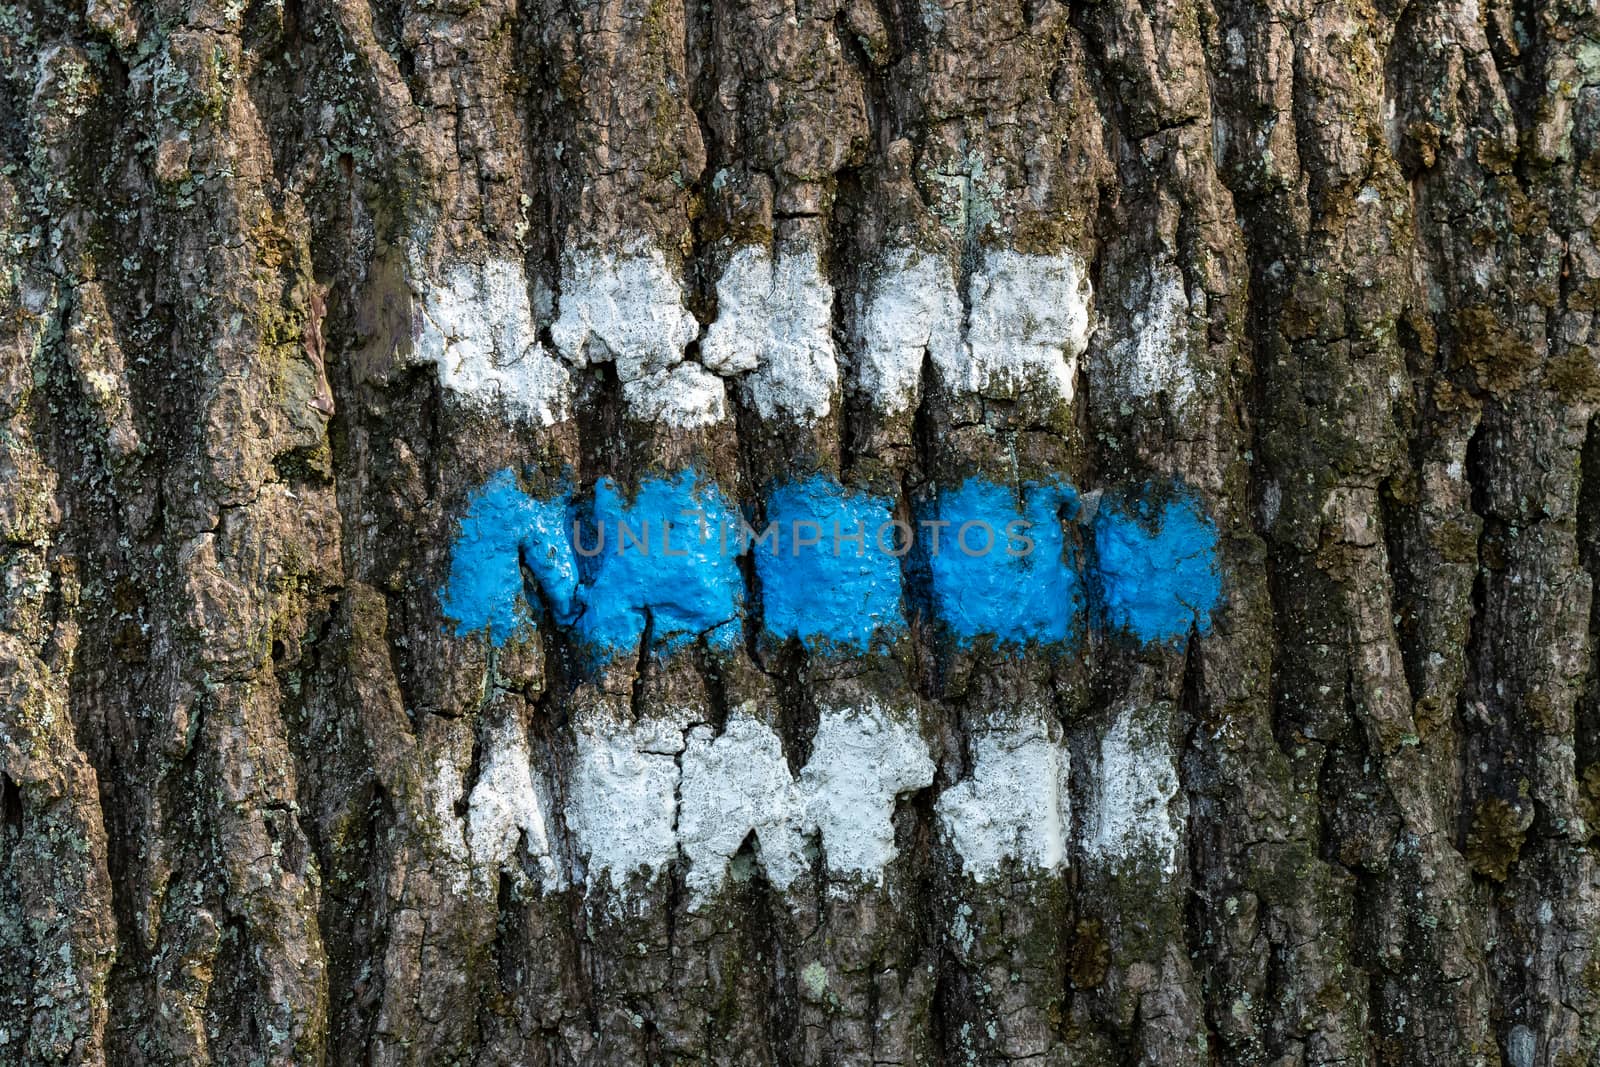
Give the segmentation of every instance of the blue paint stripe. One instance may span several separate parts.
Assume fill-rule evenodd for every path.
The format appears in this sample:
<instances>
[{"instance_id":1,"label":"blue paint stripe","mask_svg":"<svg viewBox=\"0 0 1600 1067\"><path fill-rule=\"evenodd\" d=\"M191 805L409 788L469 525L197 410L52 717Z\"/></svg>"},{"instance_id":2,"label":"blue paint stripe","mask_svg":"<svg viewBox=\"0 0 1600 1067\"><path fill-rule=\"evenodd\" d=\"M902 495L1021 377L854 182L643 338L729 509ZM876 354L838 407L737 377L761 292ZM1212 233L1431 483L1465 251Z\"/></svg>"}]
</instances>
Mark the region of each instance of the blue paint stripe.
<instances>
[{"instance_id":1,"label":"blue paint stripe","mask_svg":"<svg viewBox=\"0 0 1600 1067\"><path fill-rule=\"evenodd\" d=\"M1221 596L1217 530L1190 494L1147 486L1141 497L1103 505L1083 537L1093 537L1095 568L1089 575L1068 526L1079 510L1076 490L1062 482L1009 487L974 478L920 500L913 525L895 525L892 499L848 489L820 475L774 487L766 497L763 529L753 531L719 488L693 471L644 481L631 500L603 478L585 505L565 495L531 500L508 469L495 474L468 499L440 604L457 633L486 632L496 646L534 624L523 585L525 567L553 621L599 658L634 652L648 633L653 649L671 651L699 638L726 648L742 637L746 595L737 556L753 552L765 632L779 639L798 639L810 649L858 653L894 642L906 633L902 559L909 535L928 607L959 646L987 637L999 648L1070 645L1081 638L1090 590L1101 622L1142 642L1171 641L1195 627L1206 633Z\"/></svg>"},{"instance_id":2,"label":"blue paint stripe","mask_svg":"<svg viewBox=\"0 0 1600 1067\"><path fill-rule=\"evenodd\" d=\"M1101 608L1108 627L1129 633L1142 642L1166 642L1186 636L1192 626L1209 633L1212 612L1221 600L1222 580L1217 559L1218 537L1216 529L1194 498L1179 493L1157 503L1154 488L1147 486L1145 496L1125 503L1104 503L1093 523Z\"/></svg>"},{"instance_id":3,"label":"blue paint stripe","mask_svg":"<svg viewBox=\"0 0 1600 1067\"><path fill-rule=\"evenodd\" d=\"M773 533L770 539L751 544L761 591L765 631L781 638L796 637L810 649L832 644L864 652L875 638L891 641L906 631L902 608L902 581L892 499L851 491L820 475L773 489L766 501L765 518Z\"/></svg>"},{"instance_id":4,"label":"blue paint stripe","mask_svg":"<svg viewBox=\"0 0 1600 1067\"><path fill-rule=\"evenodd\" d=\"M458 633L486 630L497 647L530 622L521 567L524 561L535 576L542 595L558 623L569 624L577 617L575 598L578 588L578 569L565 533L568 504L566 497L536 502L521 491L511 470L501 470L471 496L452 555L450 576L441 595L441 608Z\"/></svg>"},{"instance_id":5,"label":"blue paint stripe","mask_svg":"<svg viewBox=\"0 0 1600 1067\"><path fill-rule=\"evenodd\" d=\"M1064 485L1028 484L1020 492L979 479L970 479L929 499L919 515L919 552L926 561L934 613L963 647L986 635L999 646L1023 646L1030 643L1057 644L1075 641L1081 633L1083 602L1076 550L1067 543L1062 524L1066 511L1076 509L1076 492Z\"/></svg>"},{"instance_id":6,"label":"blue paint stripe","mask_svg":"<svg viewBox=\"0 0 1600 1067\"><path fill-rule=\"evenodd\" d=\"M581 609L576 628L581 643L602 653L636 650L648 627L653 643L672 650L703 634L718 646L729 647L742 635L743 583L735 553L724 552L719 538L710 534L737 522L737 513L719 490L690 470L670 479L646 480L632 501L625 500L614 483L604 478L597 484L587 533L579 528L584 553L585 581L577 596Z\"/></svg>"}]
</instances>

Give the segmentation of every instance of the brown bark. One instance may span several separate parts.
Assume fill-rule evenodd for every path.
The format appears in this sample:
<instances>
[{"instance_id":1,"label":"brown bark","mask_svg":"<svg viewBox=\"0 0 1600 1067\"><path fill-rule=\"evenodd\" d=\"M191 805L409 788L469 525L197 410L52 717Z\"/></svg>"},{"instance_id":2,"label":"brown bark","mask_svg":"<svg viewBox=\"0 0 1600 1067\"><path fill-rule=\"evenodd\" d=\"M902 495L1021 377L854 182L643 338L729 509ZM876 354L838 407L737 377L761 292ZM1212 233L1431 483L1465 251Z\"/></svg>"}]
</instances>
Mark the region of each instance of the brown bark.
<instances>
[{"instance_id":1,"label":"brown bark","mask_svg":"<svg viewBox=\"0 0 1600 1067\"><path fill-rule=\"evenodd\" d=\"M0 1063L740 1063L1579 1064L1599 1062L1600 673L1595 667L1600 263L1600 31L1592 6L1550 2L893 2L259 0L250 3L0 2ZM467 494L506 466L535 488L691 465L738 493L817 469L899 499L976 472L1017 484L1054 472L1091 487L1177 479L1195 490L1220 528L1226 602L1210 632L1163 648L1095 634L1068 655L955 648L921 625L885 659L828 658L753 639L728 659L644 654L586 673L550 629L500 650L445 627L438 598ZM692 908L681 863L654 880L542 890L531 864L487 871L457 844L491 736L508 721L563 795L581 728L596 715L655 722L685 707L714 727L751 705L804 766L823 707L891 706L927 738L937 774L895 806L896 856L881 885L775 887L755 876ZM417 353L425 287L460 263L518 262L545 347L577 254L649 247L683 283L703 341L729 260L748 246L816 249L832 291L844 389L817 421L769 418L736 382L727 419L691 430L637 417L613 363L574 368L574 416L545 425L458 401ZM1030 390L977 396L925 370L914 406L885 414L860 386L853 302L888 247L926 249L968 277L989 250L1074 254L1087 263L1097 318L1071 404ZM1079 818L1065 867L976 882L940 837L935 798L972 774L973 737L1032 708L1070 753L1073 809L1092 807L1101 742L1127 708L1176 755L1177 865L1091 863ZM1186 293L1194 398L1118 385L1164 270Z\"/></svg>"}]
</instances>

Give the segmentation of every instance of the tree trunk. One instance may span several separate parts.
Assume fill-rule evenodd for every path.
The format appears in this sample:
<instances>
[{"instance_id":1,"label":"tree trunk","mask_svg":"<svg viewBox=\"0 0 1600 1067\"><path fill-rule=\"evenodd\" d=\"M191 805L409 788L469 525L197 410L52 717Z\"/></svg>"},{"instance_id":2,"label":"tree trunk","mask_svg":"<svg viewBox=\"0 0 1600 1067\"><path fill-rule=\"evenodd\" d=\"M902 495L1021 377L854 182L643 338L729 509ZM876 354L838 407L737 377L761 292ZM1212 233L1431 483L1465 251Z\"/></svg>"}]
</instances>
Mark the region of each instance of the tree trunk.
<instances>
[{"instance_id":1,"label":"tree trunk","mask_svg":"<svg viewBox=\"0 0 1600 1067\"><path fill-rule=\"evenodd\" d=\"M0 5L0 558L0 1062L503 1064L1600 1064L1599 682L1590 609L1600 561L1600 347L1600 55L1595 10L1569 1L1356 3L606 0L15 1ZM585 555L583 537L676 516L686 503L781 535L728 553ZM795 520L901 519L918 542L854 568L801 552ZM975 518L1030 521L1032 556L957 553L950 540Z\"/></svg>"}]
</instances>

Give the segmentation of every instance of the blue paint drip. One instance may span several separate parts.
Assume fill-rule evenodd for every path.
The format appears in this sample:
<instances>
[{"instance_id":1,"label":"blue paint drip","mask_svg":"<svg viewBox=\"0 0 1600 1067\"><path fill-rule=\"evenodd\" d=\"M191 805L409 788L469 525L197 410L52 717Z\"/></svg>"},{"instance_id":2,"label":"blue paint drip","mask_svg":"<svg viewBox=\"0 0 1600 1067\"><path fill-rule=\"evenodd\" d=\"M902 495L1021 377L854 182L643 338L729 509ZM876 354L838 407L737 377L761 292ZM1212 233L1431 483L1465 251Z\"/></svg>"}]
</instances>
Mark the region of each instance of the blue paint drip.
<instances>
[{"instance_id":1,"label":"blue paint drip","mask_svg":"<svg viewBox=\"0 0 1600 1067\"><path fill-rule=\"evenodd\" d=\"M1065 484L1025 485L1020 505L1014 489L971 478L956 489L939 494L920 515L916 538L927 563L933 608L960 645L970 645L978 636L992 636L998 645L1059 644L1076 638L1082 629L1083 594L1076 568L1075 549L1067 543L1059 517L1063 508L1076 505L1077 493ZM942 520L949 524L936 529L927 524ZM987 552L982 551L991 532L994 540Z\"/></svg>"},{"instance_id":2,"label":"blue paint drip","mask_svg":"<svg viewBox=\"0 0 1600 1067\"><path fill-rule=\"evenodd\" d=\"M864 652L878 633L892 639L906 629L901 610L901 570L896 548L891 499L851 491L818 474L806 480L780 486L767 497L766 522L777 531L774 539L753 544L756 572L761 585L765 630L779 637L798 637L807 648L817 648L826 642ZM816 545L803 544L814 535L820 540Z\"/></svg>"},{"instance_id":3,"label":"blue paint drip","mask_svg":"<svg viewBox=\"0 0 1600 1067\"><path fill-rule=\"evenodd\" d=\"M1212 612L1221 599L1221 579L1217 563L1218 532L1193 499L1178 496L1157 507L1145 498L1132 503L1131 510L1104 503L1093 524L1102 606L1109 627L1124 630L1143 642L1170 641L1185 636L1193 625L1202 633L1209 632Z\"/></svg>"},{"instance_id":4,"label":"blue paint drip","mask_svg":"<svg viewBox=\"0 0 1600 1067\"><path fill-rule=\"evenodd\" d=\"M701 481L691 470L670 479L646 479L631 502L625 501L613 482L604 478L596 485L593 506L579 545L585 579L577 597L581 608L576 628L580 641L595 652L612 655L637 649L648 625L653 644L671 652L704 633L714 647L729 648L742 634L743 583L737 563L738 514L716 486ZM725 545L721 530L731 532Z\"/></svg>"},{"instance_id":5,"label":"blue paint drip","mask_svg":"<svg viewBox=\"0 0 1600 1067\"><path fill-rule=\"evenodd\" d=\"M522 492L511 469L496 472L470 499L454 549L447 584L440 594L441 607L457 633L488 630L491 642L498 647L532 621L525 600L521 564L526 563L558 624L570 624L576 616L574 597L577 591L578 569L564 532L568 504L565 496L549 501L534 501Z\"/></svg>"}]
</instances>

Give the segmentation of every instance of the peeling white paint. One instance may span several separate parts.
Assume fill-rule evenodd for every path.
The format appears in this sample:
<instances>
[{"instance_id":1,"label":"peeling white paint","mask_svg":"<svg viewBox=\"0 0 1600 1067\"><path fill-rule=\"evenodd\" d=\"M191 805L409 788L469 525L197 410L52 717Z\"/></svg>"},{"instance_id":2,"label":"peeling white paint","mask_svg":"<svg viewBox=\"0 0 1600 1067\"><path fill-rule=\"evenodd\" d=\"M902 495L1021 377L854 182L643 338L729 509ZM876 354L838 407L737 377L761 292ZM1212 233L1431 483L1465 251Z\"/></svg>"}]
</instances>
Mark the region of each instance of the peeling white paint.
<instances>
[{"instance_id":1,"label":"peeling white paint","mask_svg":"<svg viewBox=\"0 0 1600 1067\"><path fill-rule=\"evenodd\" d=\"M1073 252L1039 255L999 249L987 251L969 278L966 358L953 363L942 346L931 351L945 381L980 395L1002 390L1009 392L1035 382L1046 382L1064 402L1073 400L1078 362L1086 349L1090 330L1091 286L1082 260Z\"/></svg>"},{"instance_id":2,"label":"peeling white paint","mask_svg":"<svg viewBox=\"0 0 1600 1067\"><path fill-rule=\"evenodd\" d=\"M759 863L775 888L787 890L813 868L819 847L832 886L864 882L878 885L897 854L893 820L897 799L932 784L935 767L917 727L870 702L861 707L823 709L808 762L798 775L791 774L779 736L747 706L734 710L720 733L682 713L670 719L634 724L599 715L576 728L576 757L564 809L576 859L585 865L590 888L609 870L613 887L627 896L633 874L654 878L682 856L691 908L699 908L724 886L732 859L753 833ZM1038 721L982 729L973 737L971 774L941 794L934 809L967 874L982 883L999 876L1009 860L1026 870L1057 871L1067 864L1073 819L1069 790L1070 755L1053 725ZM1182 816L1179 784L1160 708L1129 707L1119 715L1102 741L1083 831L1088 858L1110 865L1153 863L1168 877L1176 873ZM529 751L519 723L511 722L496 731L470 804L467 839L474 864L492 869L509 862L522 840L545 872L546 888L565 884L549 839L547 795L536 772L528 773ZM436 807L444 819L453 804L443 761Z\"/></svg>"},{"instance_id":3,"label":"peeling white paint","mask_svg":"<svg viewBox=\"0 0 1600 1067\"><path fill-rule=\"evenodd\" d=\"M890 417L912 409L919 403L922 368L929 350L939 349L938 364L952 366L965 356L962 339L962 310L950 264L944 257L911 249L899 249L889 252L862 292L856 295L851 333L853 354L853 387L871 398L879 410Z\"/></svg>"},{"instance_id":4,"label":"peeling white paint","mask_svg":"<svg viewBox=\"0 0 1600 1067\"><path fill-rule=\"evenodd\" d=\"M422 781L421 786L425 811L424 829L430 833L442 856L447 859L452 890L457 895L465 895L470 889L470 858L465 837L463 821L456 811L456 805L464 790L461 769L447 752L439 756L433 767L433 774Z\"/></svg>"},{"instance_id":5,"label":"peeling white paint","mask_svg":"<svg viewBox=\"0 0 1600 1067\"><path fill-rule=\"evenodd\" d=\"M433 775L423 782L423 793L427 808L432 817L435 832L444 852L452 858L464 862L469 858L461 818L457 815L455 807L464 790L461 770L446 753L436 760Z\"/></svg>"},{"instance_id":6,"label":"peeling white paint","mask_svg":"<svg viewBox=\"0 0 1600 1067\"><path fill-rule=\"evenodd\" d=\"M560 282L559 314L550 330L558 350L576 366L613 361L631 414L639 420L662 422L677 428L704 427L726 418L725 388L722 381L701 365L685 360L685 348L698 335L698 325L684 304L682 285L659 250L640 243L618 254L607 251L568 252L563 258Z\"/></svg>"},{"instance_id":7,"label":"peeling white paint","mask_svg":"<svg viewBox=\"0 0 1600 1067\"><path fill-rule=\"evenodd\" d=\"M675 827L677 812L676 792L679 778L678 756L684 747L682 723L662 720L626 725L602 716L579 725L576 731L576 758L564 814L578 857L587 863L587 884L594 887L602 871L610 871L613 886L626 892L630 875L641 871L647 879L673 861L677 854Z\"/></svg>"},{"instance_id":8,"label":"peeling white paint","mask_svg":"<svg viewBox=\"0 0 1600 1067\"><path fill-rule=\"evenodd\" d=\"M697 726L691 731L682 761L681 814L678 829L680 846L689 865L685 880L694 898L703 899L721 886L728 863L751 832L756 835L761 863L771 883L783 890L804 871L799 795L776 733L741 710L731 714L721 735L714 737L710 726Z\"/></svg>"},{"instance_id":9,"label":"peeling white paint","mask_svg":"<svg viewBox=\"0 0 1600 1067\"><path fill-rule=\"evenodd\" d=\"M892 819L896 797L932 784L935 767L920 733L873 703L859 709L825 710L820 718L811 756L801 774L800 786L806 801L806 823L820 831L829 874L854 875L881 885L885 868L896 856Z\"/></svg>"},{"instance_id":10,"label":"peeling white paint","mask_svg":"<svg viewBox=\"0 0 1600 1067\"><path fill-rule=\"evenodd\" d=\"M700 346L703 365L724 376L749 372L745 385L762 419L786 418L808 423L827 415L840 382L832 332L833 288L822 274L816 250L806 246L780 248L776 259L766 247L747 246L732 254L717 284L718 314Z\"/></svg>"},{"instance_id":11,"label":"peeling white paint","mask_svg":"<svg viewBox=\"0 0 1600 1067\"><path fill-rule=\"evenodd\" d=\"M1141 281L1124 294L1124 306L1131 314L1132 333L1108 347L1105 359L1108 379L1127 394L1140 399L1150 399L1161 393L1167 394L1175 410L1182 409L1196 393L1196 372L1189 353L1190 306L1181 271L1168 261L1153 266Z\"/></svg>"},{"instance_id":12,"label":"peeling white paint","mask_svg":"<svg viewBox=\"0 0 1600 1067\"><path fill-rule=\"evenodd\" d=\"M702 428L724 421L727 416L726 391L723 382L697 363L685 361L664 370L655 371L632 383L623 382L623 392L633 416L640 421L662 423L680 429Z\"/></svg>"},{"instance_id":13,"label":"peeling white paint","mask_svg":"<svg viewBox=\"0 0 1600 1067\"><path fill-rule=\"evenodd\" d=\"M551 810L549 794L542 776L535 773L523 726L515 716L509 714L492 731L469 802L465 840L478 877L491 882L503 870L517 872L522 868L513 860L521 843L540 872L540 881L546 892L562 888L566 879L552 847L547 813Z\"/></svg>"},{"instance_id":14,"label":"peeling white paint","mask_svg":"<svg viewBox=\"0 0 1600 1067\"><path fill-rule=\"evenodd\" d=\"M1087 854L1107 864L1129 864L1154 860L1167 877L1176 873L1181 818L1172 808L1180 786L1164 727L1164 715L1157 709L1142 709L1131 706L1121 712L1101 742L1093 807L1089 814L1085 847Z\"/></svg>"},{"instance_id":15,"label":"peeling white paint","mask_svg":"<svg viewBox=\"0 0 1600 1067\"><path fill-rule=\"evenodd\" d=\"M1068 777L1070 755L1058 739L1052 738L1043 723L1017 729L989 731L976 735L972 741L972 776L946 789L935 806L968 875L982 883L999 875L1003 859L1012 859L1027 868L1054 872L1066 863L1071 817Z\"/></svg>"},{"instance_id":16,"label":"peeling white paint","mask_svg":"<svg viewBox=\"0 0 1600 1067\"><path fill-rule=\"evenodd\" d=\"M621 381L636 381L651 371L681 363L685 347L697 334L696 322L683 303L682 286L659 250L638 244L619 255L601 251L570 253L563 257L558 314L551 333L559 349L576 364L614 361Z\"/></svg>"},{"instance_id":17,"label":"peeling white paint","mask_svg":"<svg viewBox=\"0 0 1600 1067\"><path fill-rule=\"evenodd\" d=\"M502 406L510 415L549 426L569 416L572 386L569 368L538 342L522 263L512 259L492 258L482 264L460 263L446 270L442 284L421 286L414 340L415 357L435 365L442 386L463 399L480 404Z\"/></svg>"}]
</instances>

